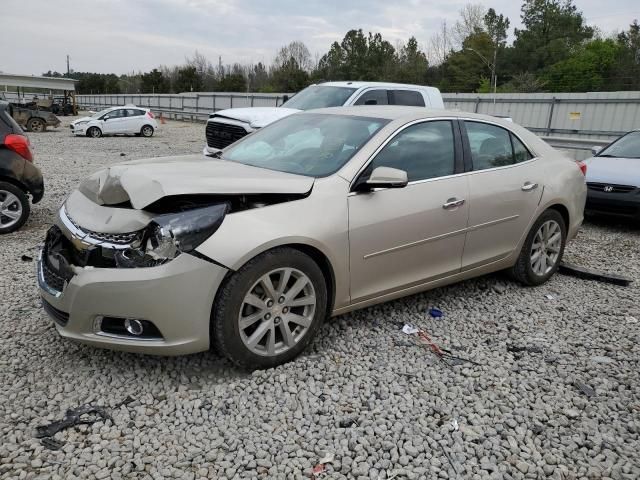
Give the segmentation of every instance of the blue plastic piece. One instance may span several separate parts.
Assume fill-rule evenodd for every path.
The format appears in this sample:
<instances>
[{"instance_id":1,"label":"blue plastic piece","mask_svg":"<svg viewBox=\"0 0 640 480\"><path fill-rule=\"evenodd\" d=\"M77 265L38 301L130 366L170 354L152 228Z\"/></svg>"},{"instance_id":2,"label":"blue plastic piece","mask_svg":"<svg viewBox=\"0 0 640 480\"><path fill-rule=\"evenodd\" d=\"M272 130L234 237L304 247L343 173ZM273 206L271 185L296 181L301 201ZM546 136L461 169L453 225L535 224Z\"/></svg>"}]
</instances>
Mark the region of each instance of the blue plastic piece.
<instances>
[{"instance_id":1,"label":"blue plastic piece","mask_svg":"<svg viewBox=\"0 0 640 480\"><path fill-rule=\"evenodd\" d=\"M433 318L440 318L443 316L443 312L439 309L435 307L431 307L433 308L430 308L428 314Z\"/></svg>"}]
</instances>

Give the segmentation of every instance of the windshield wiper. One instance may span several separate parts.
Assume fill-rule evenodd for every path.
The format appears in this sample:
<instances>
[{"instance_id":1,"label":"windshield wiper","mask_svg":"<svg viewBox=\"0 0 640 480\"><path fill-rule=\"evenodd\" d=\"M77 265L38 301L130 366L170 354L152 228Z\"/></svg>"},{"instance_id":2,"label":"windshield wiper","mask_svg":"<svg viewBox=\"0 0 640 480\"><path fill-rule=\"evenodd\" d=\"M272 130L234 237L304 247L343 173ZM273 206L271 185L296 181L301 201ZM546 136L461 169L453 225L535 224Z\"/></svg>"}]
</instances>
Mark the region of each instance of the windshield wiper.
<instances>
[{"instance_id":1,"label":"windshield wiper","mask_svg":"<svg viewBox=\"0 0 640 480\"><path fill-rule=\"evenodd\" d=\"M607 154L603 154L601 155L597 155L597 157L614 158L619 158L615 155Z\"/></svg>"}]
</instances>

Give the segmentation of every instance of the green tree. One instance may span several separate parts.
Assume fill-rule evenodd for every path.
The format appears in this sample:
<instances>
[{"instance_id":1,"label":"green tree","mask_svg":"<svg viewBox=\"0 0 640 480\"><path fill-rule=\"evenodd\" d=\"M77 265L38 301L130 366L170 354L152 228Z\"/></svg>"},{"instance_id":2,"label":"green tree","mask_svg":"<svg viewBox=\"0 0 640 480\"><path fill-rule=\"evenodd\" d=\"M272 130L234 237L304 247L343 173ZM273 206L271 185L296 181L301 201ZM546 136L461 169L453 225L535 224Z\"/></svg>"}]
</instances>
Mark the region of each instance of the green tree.
<instances>
[{"instance_id":1,"label":"green tree","mask_svg":"<svg viewBox=\"0 0 640 480\"><path fill-rule=\"evenodd\" d=\"M428 62L425 53L419 49L418 43L415 37L411 37L398 53L397 61L398 65L395 73L394 80L399 82L415 84L425 84L428 67Z\"/></svg>"},{"instance_id":2,"label":"green tree","mask_svg":"<svg viewBox=\"0 0 640 480\"><path fill-rule=\"evenodd\" d=\"M620 48L616 66L615 76L609 79L611 90L640 90L640 25L636 19L630 26L628 31L624 31L618 35L616 40Z\"/></svg>"},{"instance_id":3,"label":"green tree","mask_svg":"<svg viewBox=\"0 0 640 480\"><path fill-rule=\"evenodd\" d=\"M483 78L491 76L490 60L493 50L493 41L487 32L479 32L469 36L463 41L462 50L450 53L443 67L443 78L440 88L444 91L467 92L477 91L481 86Z\"/></svg>"},{"instance_id":4,"label":"green tree","mask_svg":"<svg viewBox=\"0 0 640 480\"><path fill-rule=\"evenodd\" d=\"M225 75L219 79L216 85L216 90L223 92L246 92L247 88L246 79L242 74L238 73L230 73Z\"/></svg>"},{"instance_id":5,"label":"green tree","mask_svg":"<svg viewBox=\"0 0 640 480\"><path fill-rule=\"evenodd\" d=\"M591 39L594 34L593 28L586 25L582 13L578 11L572 0L524 0L521 11L521 17L524 28L515 30L514 53L513 58L519 71L537 71L568 58L574 50L587 40Z\"/></svg>"},{"instance_id":6,"label":"green tree","mask_svg":"<svg viewBox=\"0 0 640 480\"><path fill-rule=\"evenodd\" d=\"M175 93L186 92L196 92L201 90L202 86L201 78L197 71L196 67L192 66L186 66L179 69L177 73L177 78L174 87Z\"/></svg>"},{"instance_id":7,"label":"green tree","mask_svg":"<svg viewBox=\"0 0 640 480\"><path fill-rule=\"evenodd\" d=\"M548 88L555 92L581 92L609 90L609 80L614 74L614 70L620 51L620 45L612 39L596 39L583 46L570 57L551 66L544 75Z\"/></svg>"},{"instance_id":8,"label":"green tree","mask_svg":"<svg viewBox=\"0 0 640 480\"><path fill-rule=\"evenodd\" d=\"M490 80L490 85L497 85L498 63L498 58L502 58L502 54L506 46L507 32L510 24L509 19L503 16L502 14L498 15L494 9L490 8L484 16L484 24L487 33L491 39L493 52L490 62L492 66L492 77Z\"/></svg>"},{"instance_id":9,"label":"green tree","mask_svg":"<svg viewBox=\"0 0 640 480\"><path fill-rule=\"evenodd\" d=\"M143 74L141 78L141 93L169 93L170 87L168 79L164 76L162 72L156 68L151 71Z\"/></svg>"}]
</instances>

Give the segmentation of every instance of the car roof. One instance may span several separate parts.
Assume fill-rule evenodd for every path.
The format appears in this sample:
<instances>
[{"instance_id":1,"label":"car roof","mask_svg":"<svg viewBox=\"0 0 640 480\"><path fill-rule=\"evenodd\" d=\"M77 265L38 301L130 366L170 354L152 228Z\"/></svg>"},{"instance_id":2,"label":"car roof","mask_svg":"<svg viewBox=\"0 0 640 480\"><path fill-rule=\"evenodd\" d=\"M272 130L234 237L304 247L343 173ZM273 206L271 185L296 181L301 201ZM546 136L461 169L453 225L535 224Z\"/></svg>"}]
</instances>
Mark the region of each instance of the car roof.
<instances>
[{"instance_id":1,"label":"car roof","mask_svg":"<svg viewBox=\"0 0 640 480\"><path fill-rule=\"evenodd\" d=\"M422 107L391 105L375 105L369 106L365 105L362 106L335 107L311 110L302 113L321 113L326 114L355 116L409 121L423 119L443 117L465 118L489 121L507 126L513 128L513 123L497 117L489 115L477 114L469 112L456 110L434 109Z\"/></svg>"},{"instance_id":2,"label":"car roof","mask_svg":"<svg viewBox=\"0 0 640 480\"><path fill-rule=\"evenodd\" d=\"M316 85L327 86L345 87L356 88L372 87L391 88L403 88L420 89L424 90L429 89L435 89L435 87L426 86L422 85L408 84L385 82L377 82L355 81L334 81L330 82L325 82Z\"/></svg>"}]
</instances>

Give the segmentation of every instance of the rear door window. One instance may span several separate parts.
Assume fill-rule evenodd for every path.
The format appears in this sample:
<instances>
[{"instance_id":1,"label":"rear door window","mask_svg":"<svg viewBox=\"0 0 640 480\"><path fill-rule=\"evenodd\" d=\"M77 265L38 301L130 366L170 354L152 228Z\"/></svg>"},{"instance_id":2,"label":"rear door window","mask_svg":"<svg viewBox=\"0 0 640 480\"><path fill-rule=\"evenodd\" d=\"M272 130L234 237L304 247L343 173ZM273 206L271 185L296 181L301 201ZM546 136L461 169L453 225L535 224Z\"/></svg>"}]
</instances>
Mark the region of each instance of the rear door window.
<instances>
[{"instance_id":1,"label":"rear door window","mask_svg":"<svg viewBox=\"0 0 640 480\"><path fill-rule=\"evenodd\" d=\"M393 90L390 92L391 96L391 104L395 105L414 106L419 106L424 107L425 105L424 99L421 93L417 91L409 90Z\"/></svg>"},{"instance_id":2,"label":"rear door window","mask_svg":"<svg viewBox=\"0 0 640 480\"><path fill-rule=\"evenodd\" d=\"M388 105L388 95L387 90L378 89L366 91L363 95L362 94L354 104L355 105Z\"/></svg>"},{"instance_id":3,"label":"rear door window","mask_svg":"<svg viewBox=\"0 0 640 480\"><path fill-rule=\"evenodd\" d=\"M465 125L471 153L474 171L482 170L515 164L513 149L510 136L510 132L499 126L477 122L465 121Z\"/></svg>"}]
</instances>

